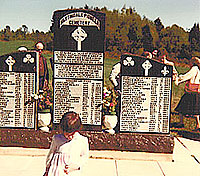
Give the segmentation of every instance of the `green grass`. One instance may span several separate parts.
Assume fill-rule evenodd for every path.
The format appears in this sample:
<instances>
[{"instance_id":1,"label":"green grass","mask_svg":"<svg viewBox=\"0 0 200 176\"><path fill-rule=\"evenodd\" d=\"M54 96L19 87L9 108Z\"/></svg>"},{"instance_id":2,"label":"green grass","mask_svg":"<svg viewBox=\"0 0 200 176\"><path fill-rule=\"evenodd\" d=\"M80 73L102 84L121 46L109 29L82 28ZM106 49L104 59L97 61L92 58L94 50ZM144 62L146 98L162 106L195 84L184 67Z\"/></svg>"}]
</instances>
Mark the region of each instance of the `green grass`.
<instances>
[{"instance_id":1,"label":"green grass","mask_svg":"<svg viewBox=\"0 0 200 176\"><path fill-rule=\"evenodd\" d=\"M17 51L17 50L20 46L24 46L28 48L29 49L34 49L34 45L35 45L34 41L18 40L16 41L8 41L10 42L2 41L0 43L0 55L2 55Z\"/></svg>"},{"instance_id":2,"label":"green grass","mask_svg":"<svg viewBox=\"0 0 200 176\"><path fill-rule=\"evenodd\" d=\"M105 58L104 61L104 86L106 86L113 87L113 86L109 79L109 76L112 69L113 65L120 61L120 59L109 59Z\"/></svg>"}]
</instances>

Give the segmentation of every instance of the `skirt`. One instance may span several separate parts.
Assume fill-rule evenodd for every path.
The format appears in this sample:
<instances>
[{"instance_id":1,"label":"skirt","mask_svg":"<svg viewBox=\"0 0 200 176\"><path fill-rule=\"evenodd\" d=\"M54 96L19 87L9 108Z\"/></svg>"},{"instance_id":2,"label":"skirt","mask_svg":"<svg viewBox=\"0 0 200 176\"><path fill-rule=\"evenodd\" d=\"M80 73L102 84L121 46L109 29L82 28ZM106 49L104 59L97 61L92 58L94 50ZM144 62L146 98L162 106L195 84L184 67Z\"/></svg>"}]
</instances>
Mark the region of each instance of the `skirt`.
<instances>
[{"instance_id":1,"label":"skirt","mask_svg":"<svg viewBox=\"0 0 200 176\"><path fill-rule=\"evenodd\" d=\"M199 115L200 113L200 94L198 93L185 93L181 98L176 108L175 107L175 111L176 111L184 115Z\"/></svg>"}]
</instances>

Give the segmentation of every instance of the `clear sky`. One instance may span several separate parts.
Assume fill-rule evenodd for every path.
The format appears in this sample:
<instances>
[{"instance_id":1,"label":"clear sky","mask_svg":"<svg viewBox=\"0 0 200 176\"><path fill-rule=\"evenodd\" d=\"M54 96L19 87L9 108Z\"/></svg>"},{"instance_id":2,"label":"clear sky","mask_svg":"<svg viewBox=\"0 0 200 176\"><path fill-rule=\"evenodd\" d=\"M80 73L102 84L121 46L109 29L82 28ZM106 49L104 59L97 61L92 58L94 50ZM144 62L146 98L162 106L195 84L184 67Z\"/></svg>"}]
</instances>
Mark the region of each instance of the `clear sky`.
<instances>
[{"instance_id":1,"label":"clear sky","mask_svg":"<svg viewBox=\"0 0 200 176\"><path fill-rule=\"evenodd\" d=\"M25 24L28 28L30 32L32 29L46 32L50 28L52 16L54 11L69 8L72 6L77 8L82 7L86 4L90 7L106 7L111 10L116 9L121 9L124 5L128 8L134 6L138 14L142 17L145 15L147 18L153 21L159 16L165 27L175 24L179 25L185 29L189 29L193 27L194 23L200 23L200 0L83 0L85 1L79 0L0 0L0 29L5 28L6 24L10 26L13 31Z\"/></svg>"}]
</instances>

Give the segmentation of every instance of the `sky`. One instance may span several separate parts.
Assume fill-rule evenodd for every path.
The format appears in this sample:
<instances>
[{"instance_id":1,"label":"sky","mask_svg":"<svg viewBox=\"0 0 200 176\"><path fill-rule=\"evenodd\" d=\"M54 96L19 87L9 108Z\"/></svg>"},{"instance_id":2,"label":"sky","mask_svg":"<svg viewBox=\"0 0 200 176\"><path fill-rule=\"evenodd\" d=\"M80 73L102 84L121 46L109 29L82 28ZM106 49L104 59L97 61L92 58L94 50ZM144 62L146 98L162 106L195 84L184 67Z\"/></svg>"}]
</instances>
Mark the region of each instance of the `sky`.
<instances>
[{"instance_id":1,"label":"sky","mask_svg":"<svg viewBox=\"0 0 200 176\"><path fill-rule=\"evenodd\" d=\"M32 29L46 32L50 30L52 16L55 10L61 10L69 8L72 6L76 8L84 7L86 3L89 7L106 7L110 10L117 9L121 9L125 4L126 8L130 7L135 8L136 12L142 17L144 16L153 21L158 17L162 20L161 21L165 27L175 24L187 30L191 29L195 23L200 23L200 0L83 0L45 0L0 0L0 30L6 27L8 24L14 31L23 25L27 26L31 33Z\"/></svg>"}]
</instances>

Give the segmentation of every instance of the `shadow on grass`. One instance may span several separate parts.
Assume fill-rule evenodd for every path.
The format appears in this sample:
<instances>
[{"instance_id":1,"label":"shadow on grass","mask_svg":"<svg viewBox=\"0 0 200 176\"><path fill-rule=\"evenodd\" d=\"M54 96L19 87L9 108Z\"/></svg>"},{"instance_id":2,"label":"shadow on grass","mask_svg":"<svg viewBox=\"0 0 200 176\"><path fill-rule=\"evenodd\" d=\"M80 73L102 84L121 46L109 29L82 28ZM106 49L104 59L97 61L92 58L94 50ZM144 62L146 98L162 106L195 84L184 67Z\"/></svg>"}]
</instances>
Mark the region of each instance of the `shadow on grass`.
<instances>
[{"instance_id":1,"label":"shadow on grass","mask_svg":"<svg viewBox=\"0 0 200 176\"><path fill-rule=\"evenodd\" d=\"M196 119L194 117L190 116L183 116L183 118L184 126L179 126L178 124L180 121L180 115L177 113L173 113L171 114L170 131L173 136L177 136L186 138L198 141L200 141L200 131L198 130L196 130Z\"/></svg>"}]
</instances>

